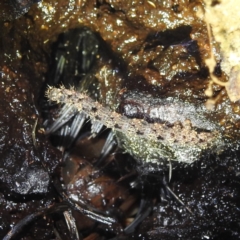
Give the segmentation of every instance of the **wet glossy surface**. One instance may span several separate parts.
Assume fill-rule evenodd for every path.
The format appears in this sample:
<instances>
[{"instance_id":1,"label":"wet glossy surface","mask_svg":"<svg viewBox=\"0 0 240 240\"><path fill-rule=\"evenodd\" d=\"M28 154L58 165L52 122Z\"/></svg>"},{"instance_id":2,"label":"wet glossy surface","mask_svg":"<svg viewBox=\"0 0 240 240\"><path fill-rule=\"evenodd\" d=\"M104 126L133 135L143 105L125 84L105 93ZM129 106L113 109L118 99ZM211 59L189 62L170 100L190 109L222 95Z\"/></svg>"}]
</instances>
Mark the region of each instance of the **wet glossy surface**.
<instances>
[{"instance_id":1,"label":"wet glossy surface","mask_svg":"<svg viewBox=\"0 0 240 240\"><path fill-rule=\"evenodd\" d=\"M53 63L51 59L52 43L56 41L61 33L71 28L86 26L99 34L106 45L101 51L107 51L106 55L101 54L98 63L91 73L96 83L95 92L100 102L115 110L122 100L117 95L127 90L130 94L135 91L143 92L147 97L150 92L154 99L174 97L173 103L180 98L184 110L187 103L201 109L207 99L204 92L209 81L208 73L203 60L208 56L208 42L205 25L201 18L196 18L196 12L202 9L201 1L180 1L172 5L172 1L131 1L108 1L104 2L86 1L43 1L32 7L28 14L12 22L1 21L0 63L1 89L2 96L1 101L1 152L4 156L1 167L3 174L1 180L2 191L1 200L2 211L1 216L2 228L0 235L4 236L14 224L37 208L44 208L56 200L56 194L50 189L48 195L42 194L46 192L46 177L42 182L42 167L38 162L43 161L51 174L61 157L48 143L41 132L41 120L36 129L36 139L39 149L35 149L32 138L32 128L36 120L34 105L37 101L41 87ZM178 238L191 239L209 238L214 239L239 238L238 220L239 216L239 156L238 147L239 125L239 103L231 104L224 90L215 84L213 96L217 97L216 110L221 114L210 114L205 119L211 119L212 127L219 126L224 135L230 136L229 150L218 156L208 154L191 166L174 169L170 186L179 197L195 214L191 218L188 212L174 200L170 200L165 204L161 201L158 185L153 197L155 204L153 214L148 217L136 231L134 239L156 239L160 237L166 239ZM64 220L56 217L42 222L38 222L27 232L23 233L25 239L35 239L41 235L44 240L53 236L52 219L59 224L64 236L68 233ZM32 173L31 165L36 169L36 176L43 188L16 188L14 177L22 168ZM145 180L145 175L156 172L155 180L148 180L153 187L157 178L161 184L160 167L152 166L133 166L141 172L140 177ZM124 114L130 115L138 102L137 96L130 104L127 97L123 101ZM208 122L197 118L192 119L205 128ZM24 189L33 194L39 189L40 196L26 194ZM16 193L24 193L23 197L15 199ZM217 75L225 81L224 75L218 70ZM221 60L216 46L216 59ZM26 178L19 183L24 185L27 175L22 175ZM142 115L144 111L140 110L138 114ZM90 89L87 83L85 88ZM148 118L149 114L143 116Z\"/></svg>"}]
</instances>

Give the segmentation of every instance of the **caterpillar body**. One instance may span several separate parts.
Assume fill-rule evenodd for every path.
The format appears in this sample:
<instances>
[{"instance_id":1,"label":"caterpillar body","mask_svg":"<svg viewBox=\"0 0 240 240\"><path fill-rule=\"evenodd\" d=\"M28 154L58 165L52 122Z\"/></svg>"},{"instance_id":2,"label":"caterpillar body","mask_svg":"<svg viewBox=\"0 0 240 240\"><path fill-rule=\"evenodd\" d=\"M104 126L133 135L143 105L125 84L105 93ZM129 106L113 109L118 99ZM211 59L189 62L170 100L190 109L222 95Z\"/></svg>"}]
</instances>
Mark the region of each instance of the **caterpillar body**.
<instances>
[{"instance_id":1,"label":"caterpillar body","mask_svg":"<svg viewBox=\"0 0 240 240\"><path fill-rule=\"evenodd\" d=\"M74 111L83 112L93 121L97 121L109 128L115 133L119 144L124 150L132 155L136 160L153 163L163 164L167 161L173 160L178 162L191 163L199 159L206 151L219 151L225 143L219 130L216 130L211 131L198 129L192 126L191 121L187 119L182 122L176 122L170 125L158 122L150 123L143 119L129 118L106 107L94 100L86 94L77 91L73 88L67 89L63 86L59 88L49 86L46 92L47 98L51 101L71 107Z\"/></svg>"}]
</instances>

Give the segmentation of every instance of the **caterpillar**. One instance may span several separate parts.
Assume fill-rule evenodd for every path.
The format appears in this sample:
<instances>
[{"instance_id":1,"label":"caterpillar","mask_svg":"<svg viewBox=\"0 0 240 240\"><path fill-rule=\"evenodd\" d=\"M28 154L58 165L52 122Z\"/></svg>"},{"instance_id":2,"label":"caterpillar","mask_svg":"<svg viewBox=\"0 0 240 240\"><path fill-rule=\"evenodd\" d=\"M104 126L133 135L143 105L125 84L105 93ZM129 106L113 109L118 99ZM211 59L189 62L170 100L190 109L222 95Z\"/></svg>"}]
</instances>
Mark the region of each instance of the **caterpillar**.
<instances>
[{"instance_id":1,"label":"caterpillar","mask_svg":"<svg viewBox=\"0 0 240 240\"><path fill-rule=\"evenodd\" d=\"M129 118L114 111L113 111L94 100L86 94L77 91L73 88L67 89L63 86L58 88L49 86L46 92L46 96L51 102L55 102L66 106L77 112L83 112L89 117L91 121L96 121L104 125L112 130L116 136L119 144L122 148L136 159L140 161L162 164L167 160L173 160L186 163L191 163L199 159L204 152L211 151L219 151L224 144L224 141L221 132L217 130L212 131L197 129L193 127L190 120L186 119L182 123L176 122L170 125L158 122L150 123L143 119Z\"/></svg>"}]
</instances>

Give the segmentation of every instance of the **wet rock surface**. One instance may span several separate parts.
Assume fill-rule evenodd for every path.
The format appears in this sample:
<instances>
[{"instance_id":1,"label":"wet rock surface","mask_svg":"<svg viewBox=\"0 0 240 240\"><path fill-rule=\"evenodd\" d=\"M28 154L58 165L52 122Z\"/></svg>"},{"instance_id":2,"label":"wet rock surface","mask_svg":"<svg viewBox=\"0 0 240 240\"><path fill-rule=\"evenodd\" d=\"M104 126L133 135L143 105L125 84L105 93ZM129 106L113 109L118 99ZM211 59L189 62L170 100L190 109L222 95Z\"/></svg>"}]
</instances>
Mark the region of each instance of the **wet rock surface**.
<instances>
[{"instance_id":1,"label":"wet rock surface","mask_svg":"<svg viewBox=\"0 0 240 240\"><path fill-rule=\"evenodd\" d=\"M12 0L6 1L8 0L2 0L0 4L0 15L1 19L6 20L11 20L19 18L21 16L27 12L31 6L31 5L40 1L42 0Z\"/></svg>"},{"instance_id":2,"label":"wet rock surface","mask_svg":"<svg viewBox=\"0 0 240 240\"><path fill-rule=\"evenodd\" d=\"M53 148L41 130L42 120L37 108L42 86L53 62L51 58L52 45L58 38L60 34L71 28L86 26L99 35L115 59L101 55L96 66L90 74L95 75L98 82L98 98L100 102L115 109L117 105L121 105L121 98L114 98L120 90L145 92L155 98L180 96L182 101L187 101L193 104L204 104L207 99L205 92L209 80L208 71L203 60L209 56L208 49L209 45L206 27L202 18L196 16L204 8L200 1L184 1L174 4L170 0L159 3L152 1L120 1L43 1L33 6L27 14L14 21L6 21L1 15L0 70L1 81L0 120L0 149L2 158L0 163L1 209L1 224L0 237L4 236L14 224L37 209L46 208L57 199L56 194L49 184L53 172L62 157L60 153ZM222 129L223 134L230 137L227 151L218 156L209 154L190 166L184 166L174 169L170 185L175 193L192 210L193 216L183 206L171 199L165 204L159 198L160 193L154 196L155 204L152 215L146 218L133 235L127 237L134 239L238 239L240 235L239 230L239 180L240 166L238 144L239 108L238 103L230 103L224 89L214 84L212 96L219 97L215 107L220 114L211 113L210 119ZM50 239L54 236L53 227L54 217L34 223L30 230L22 233L23 239ZM143 180L149 171L143 166L139 166ZM219 78L225 81L225 75L218 71ZM216 60L221 60L216 46ZM138 117L142 117L142 112L133 113ZM96 235L94 239L100 239L100 235ZM128 105L132 108L135 102ZM108 76L108 84L104 82ZM39 121L35 127L37 117ZM110 236L106 234L105 239Z\"/></svg>"}]
</instances>

